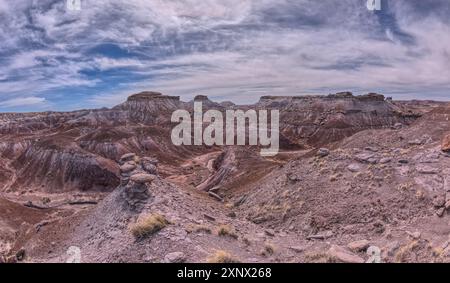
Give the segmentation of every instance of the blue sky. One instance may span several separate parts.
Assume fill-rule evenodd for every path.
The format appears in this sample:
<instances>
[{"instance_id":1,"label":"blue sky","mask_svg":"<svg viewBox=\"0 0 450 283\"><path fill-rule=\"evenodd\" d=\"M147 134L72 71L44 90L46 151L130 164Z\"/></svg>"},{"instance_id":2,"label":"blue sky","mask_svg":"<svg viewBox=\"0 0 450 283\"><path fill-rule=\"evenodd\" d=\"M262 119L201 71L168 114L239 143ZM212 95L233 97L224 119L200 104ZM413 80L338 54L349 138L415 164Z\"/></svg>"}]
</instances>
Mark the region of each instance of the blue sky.
<instances>
[{"instance_id":1,"label":"blue sky","mask_svg":"<svg viewBox=\"0 0 450 283\"><path fill-rule=\"evenodd\" d=\"M382 11L368 11L366 0L94 0L81 0L81 11L68 10L66 0L0 0L0 112L19 111L69 110L117 105L132 93L144 90L153 90L172 95L179 95L186 101L198 94L205 94L218 101L230 100L239 103L253 103L262 95L283 95L324 94L347 90L360 94L375 91L400 99L450 99L450 0L382 0Z\"/></svg>"}]
</instances>

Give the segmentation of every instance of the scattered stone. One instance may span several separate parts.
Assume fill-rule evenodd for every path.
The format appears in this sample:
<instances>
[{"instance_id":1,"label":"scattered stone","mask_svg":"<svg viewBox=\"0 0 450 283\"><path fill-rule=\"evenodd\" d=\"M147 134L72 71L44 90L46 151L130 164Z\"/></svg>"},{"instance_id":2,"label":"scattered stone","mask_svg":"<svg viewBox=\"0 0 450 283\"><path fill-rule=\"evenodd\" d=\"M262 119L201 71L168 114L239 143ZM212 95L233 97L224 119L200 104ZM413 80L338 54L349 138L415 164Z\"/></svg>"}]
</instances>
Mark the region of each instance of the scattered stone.
<instances>
[{"instance_id":1,"label":"scattered stone","mask_svg":"<svg viewBox=\"0 0 450 283\"><path fill-rule=\"evenodd\" d=\"M445 207L443 207L436 210L436 215L439 217L443 217L446 210Z\"/></svg>"},{"instance_id":2,"label":"scattered stone","mask_svg":"<svg viewBox=\"0 0 450 283\"><path fill-rule=\"evenodd\" d=\"M216 218L210 215L206 214L204 214L204 216L207 220L215 222L213 221L216 221Z\"/></svg>"},{"instance_id":3,"label":"scattered stone","mask_svg":"<svg viewBox=\"0 0 450 283\"><path fill-rule=\"evenodd\" d=\"M446 202L446 201L444 196L437 196L433 199L433 203L432 201L434 207L436 208L440 208L445 206Z\"/></svg>"},{"instance_id":4,"label":"scattered stone","mask_svg":"<svg viewBox=\"0 0 450 283\"><path fill-rule=\"evenodd\" d=\"M383 158L380 160L380 164L387 164L391 162L392 160L392 158L385 157L387 158Z\"/></svg>"},{"instance_id":5,"label":"scattered stone","mask_svg":"<svg viewBox=\"0 0 450 283\"><path fill-rule=\"evenodd\" d=\"M413 232L406 231L406 232L412 239L417 240L421 238L421 233L417 231L418 232L411 233Z\"/></svg>"},{"instance_id":6,"label":"scattered stone","mask_svg":"<svg viewBox=\"0 0 450 283\"><path fill-rule=\"evenodd\" d=\"M336 260L343 263L363 263L365 262L363 258L347 250L346 249L336 245L333 245L329 250L328 252L331 257Z\"/></svg>"},{"instance_id":7,"label":"scattered stone","mask_svg":"<svg viewBox=\"0 0 450 283\"><path fill-rule=\"evenodd\" d=\"M360 171L361 169L359 165L357 164L350 164L347 168L349 171L355 173Z\"/></svg>"},{"instance_id":8,"label":"scattered stone","mask_svg":"<svg viewBox=\"0 0 450 283\"><path fill-rule=\"evenodd\" d=\"M216 186L212 188L208 191L210 192L217 193L220 191L221 187L220 186Z\"/></svg>"},{"instance_id":9,"label":"scattered stone","mask_svg":"<svg viewBox=\"0 0 450 283\"><path fill-rule=\"evenodd\" d=\"M424 142L423 141L419 139L414 139L416 140L412 140L407 143L410 145L423 145Z\"/></svg>"},{"instance_id":10,"label":"scattered stone","mask_svg":"<svg viewBox=\"0 0 450 283\"><path fill-rule=\"evenodd\" d=\"M367 240L362 240L358 241L355 241L348 244L347 246L351 251L355 252L359 252L367 250L367 249L370 245L370 242Z\"/></svg>"},{"instance_id":11,"label":"scattered stone","mask_svg":"<svg viewBox=\"0 0 450 283\"><path fill-rule=\"evenodd\" d=\"M292 246L288 248L290 249L297 253L301 253L305 251L305 247L301 246Z\"/></svg>"},{"instance_id":12,"label":"scattered stone","mask_svg":"<svg viewBox=\"0 0 450 283\"><path fill-rule=\"evenodd\" d=\"M275 235L275 232L274 231L270 229L266 229L265 232L266 235L272 237L276 236Z\"/></svg>"},{"instance_id":13,"label":"scattered stone","mask_svg":"<svg viewBox=\"0 0 450 283\"><path fill-rule=\"evenodd\" d=\"M210 191L209 193L208 191L209 196L210 196L221 202L222 202L224 201L222 197L215 193Z\"/></svg>"},{"instance_id":14,"label":"scattered stone","mask_svg":"<svg viewBox=\"0 0 450 283\"><path fill-rule=\"evenodd\" d=\"M437 168L435 168L425 165L418 165L416 169L419 173L424 174L437 174L441 171Z\"/></svg>"},{"instance_id":15,"label":"scattered stone","mask_svg":"<svg viewBox=\"0 0 450 283\"><path fill-rule=\"evenodd\" d=\"M164 258L164 262L167 263L184 263L186 260L186 258L184 254L185 253L179 252L168 253Z\"/></svg>"},{"instance_id":16,"label":"scattered stone","mask_svg":"<svg viewBox=\"0 0 450 283\"><path fill-rule=\"evenodd\" d=\"M232 211L233 212L228 213L227 216L231 218L236 218L237 217L236 213Z\"/></svg>"},{"instance_id":17,"label":"scattered stone","mask_svg":"<svg viewBox=\"0 0 450 283\"><path fill-rule=\"evenodd\" d=\"M249 220L256 224L261 224L268 221L267 217L263 216L257 216L259 217L250 218Z\"/></svg>"},{"instance_id":18,"label":"scattered stone","mask_svg":"<svg viewBox=\"0 0 450 283\"><path fill-rule=\"evenodd\" d=\"M142 173L140 173L138 174L132 175L130 178L131 181L139 184L143 184L150 183L156 179L156 176L154 175Z\"/></svg>"},{"instance_id":19,"label":"scattered stone","mask_svg":"<svg viewBox=\"0 0 450 283\"><path fill-rule=\"evenodd\" d=\"M328 156L330 154L330 150L326 148L320 148L317 153L318 156L323 158L324 157Z\"/></svg>"},{"instance_id":20,"label":"scattered stone","mask_svg":"<svg viewBox=\"0 0 450 283\"><path fill-rule=\"evenodd\" d=\"M331 231L327 231L313 235L308 236L307 239L310 240L324 240L333 237L333 232Z\"/></svg>"},{"instance_id":21,"label":"scattered stone","mask_svg":"<svg viewBox=\"0 0 450 283\"><path fill-rule=\"evenodd\" d=\"M288 172L287 177L289 180L289 181L293 182L293 183L302 181L302 178L301 177L294 173L289 173Z\"/></svg>"},{"instance_id":22,"label":"scattered stone","mask_svg":"<svg viewBox=\"0 0 450 283\"><path fill-rule=\"evenodd\" d=\"M448 200L445 204L445 208L446 210L450 210L450 200Z\"/></svg>"},{"instance_id":23,"label":"scattered stone","mask_svg":"<svg viewBox=\"0 0 450 283\"><path fill-rule=\"evenodd\" d=\"M400 164L409 164L409 160L403 159L401 159L397 162Z\"/></svg>"},{"instance_id":24,"label":"scattered stone","mask_svg":"<svg viewBox=\"0 0 450 283\"><path fill-rule=\"evenodd\" d=\"M450 134L448 135L444 138L442 142L441 149L444 152L449 152L450 154Z\"/></svg>"},{"instance_id":25,"label":"scattered stone","mask_svg":"<svg viewBox=\"0 0 450 283\"><path fill-rule=\"evenodd\" d=\"M378 163L378 160L373 153L363 153L355 156L355 160L362 163L374 164Z\"/></svg>"},{"instance_id":26,"label":"scattered stone","mask_svg":"<svg viewBox=\"0 0 450 283\"><path fill-rule=\"evenodd\" d=\"M398 130L402 129L404 125L401 123L396 123L392 128L392 129L397 130Z\"/></svg>"}]
</instances>

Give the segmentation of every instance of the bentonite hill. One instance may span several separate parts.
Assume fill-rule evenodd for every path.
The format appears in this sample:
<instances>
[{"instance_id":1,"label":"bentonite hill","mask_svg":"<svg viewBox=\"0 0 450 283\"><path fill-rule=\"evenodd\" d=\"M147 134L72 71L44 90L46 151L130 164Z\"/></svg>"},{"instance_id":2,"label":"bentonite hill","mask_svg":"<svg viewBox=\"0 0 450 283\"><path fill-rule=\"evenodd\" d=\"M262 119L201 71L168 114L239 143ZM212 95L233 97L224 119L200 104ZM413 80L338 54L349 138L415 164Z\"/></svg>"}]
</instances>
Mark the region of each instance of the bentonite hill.
<instances>
[{"instance_id":1,"label":"bentonite hill","mask_svg":"<svg viewBox=\"0 0 450 283\"><path fill-rule=\"evenodd\" d=\"M257 148L248 146L174 146L170 138L173 125L170 120L172 112L178 109L193 111L194 102L183 102L179 98L152 92L144 92L131 96L123 103L111 109L82 110L71 112L19 113L0 114L0 262L66 262L72 260L74 249L79 251L83 262L367 262L379 251L381 262L450 262L450 103L429 101L396 101L374 93L358 96L346 92L325 96L262 97L256 105L238 105L213 102L205 96L197 96L195 100L202 101L204 109L276 109L280 111L280 153L274 157L261 157Z\"/></svg>"}]
</instances>

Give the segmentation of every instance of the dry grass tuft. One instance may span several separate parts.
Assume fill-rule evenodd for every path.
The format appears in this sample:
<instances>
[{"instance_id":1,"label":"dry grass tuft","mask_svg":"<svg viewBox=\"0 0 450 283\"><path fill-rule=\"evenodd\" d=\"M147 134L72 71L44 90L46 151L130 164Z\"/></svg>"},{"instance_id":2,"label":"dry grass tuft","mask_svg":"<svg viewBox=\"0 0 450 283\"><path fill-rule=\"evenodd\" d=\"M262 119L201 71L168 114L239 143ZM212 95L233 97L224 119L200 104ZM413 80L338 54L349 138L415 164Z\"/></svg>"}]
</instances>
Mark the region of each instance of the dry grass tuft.
<instances>
[{"instance_id":1,"label":"dry grass tuft","mask_svg":"<svg viewBox=\"0 0 450 283\"><path fill-rule=\"evenodd\" d=\"M232 227L228 225L220 225L218 228L217 232L218 236L227 237L227 236L232 238L237 240L238 236L234 231Z\"/></svg>"},{"instance_id":2,"label":"dry grass tuft","mask_svg":"<svg viewBox=\"0 0 450 283\"><path fill-rule=\"evenodd\" d=\"M211 228L205 225L191 225L185 230L189 233L199 233L212 234L212 232Z\"/></svg>"},{"instance_id":3,"label":"dry grass tuft","mask_svg":"<svg viewBox=\"0 0 450 283\"><path fill-rule=\"evenodd\" d=\"M219 250L215 252L215 254L208 258L207 262L210 263L240 263L240 261L229 253L225 251L221 250Z\"/></svg>"},{"instance_id":4,"label":"dry grass tuft","mask_svg":"<svg viewBox=\"0 0 450 283\"><path fill-rule=\"evenodd\" d=\"M156 233L171 223L162 215L158 214L152 214L147 216L146 216L139 220L134 224L130 226L130 230L133 235L137 238L143 238L152 235Z\"/></svg>"}]
</instances>

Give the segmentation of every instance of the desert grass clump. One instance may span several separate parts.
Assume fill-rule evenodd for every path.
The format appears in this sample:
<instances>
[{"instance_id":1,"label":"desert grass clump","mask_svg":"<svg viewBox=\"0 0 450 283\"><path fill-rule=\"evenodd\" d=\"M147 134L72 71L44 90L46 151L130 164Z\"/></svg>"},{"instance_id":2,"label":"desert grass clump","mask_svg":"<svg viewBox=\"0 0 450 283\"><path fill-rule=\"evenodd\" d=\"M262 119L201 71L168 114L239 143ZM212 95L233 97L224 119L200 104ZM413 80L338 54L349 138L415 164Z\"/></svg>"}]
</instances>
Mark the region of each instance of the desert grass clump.
<instances>
[{"instance_id":1,"label":"desert grass clump","mask_svg":"<svg viewBox=\"0 0 450 283\"><path fill-rule=\"evenodd\" d=\"M154 234L161 230L165 227L171 223L162 215L158 214L150 214L137 221L136 223L130 226L130 230L135 238L144 238Z\"/></svg>"},{"instance_id":2,"label":"desert grass clump","mask_svg":"<svg viewBox=\"0 0 450 283\"><path fill-rule=\"evenodd\" d=\"M227 263L240 263L240 262L237 258L233 256L229 253L225 251L221 250L218 250L211 256L207 259L207 262L210 263L222 263L220 264Z\"/></svg>"},{"instance_id":3,"label":"desert grass clump","mask_svg":"<svg viewBox=\"0 0 450 283\"><path fill-rule=\"evenodd\" d=\"M232 227L228 225L220 225L218 228L217 232L218 236L225 237L230 237L237 240L238 236L234 231Z\"/></svg>"},{"instance_id":4,"label":"desert grass clump","mask_svg":"<svg viewBox=\"0 0 450 283\"><path fill-rule=\"evenodd\" d=\"M414 250L419 246L419 242L417 241L413 241L406 245L405 245L399 249L399 250L395 255L395 262L398 263L404 263L408 262L408 257L410 257L413 253L414 255Z\"/></svg>"},{"instance_id":5,"label":"desert grass clump","mask_svg":"<svg viewBox=\"0 0 450 283\"><path fill-rule=\"evenodd\" d=\"M336 261L331 256L326 253L322 252L312 252L314 253L309 253L305 255L305 260L304 258L305 263L335 263Z\"/></svg>"},{"instance_id":6,"label":"desert grass clump","mask_svg":"<svg viewBox=\"0 0 450 283\"><path fill-rule=\"evenodd\" d=\"M191 225L185 230L189 233L199 233L212 234L212 232L211 228L205 225Z\"/></svg>"}]
</instances>

